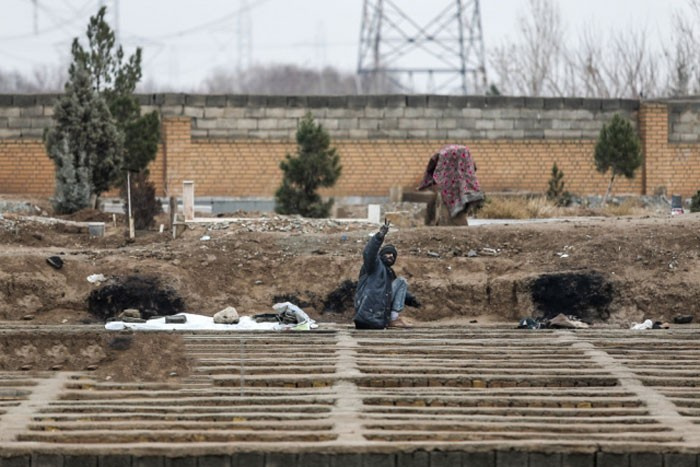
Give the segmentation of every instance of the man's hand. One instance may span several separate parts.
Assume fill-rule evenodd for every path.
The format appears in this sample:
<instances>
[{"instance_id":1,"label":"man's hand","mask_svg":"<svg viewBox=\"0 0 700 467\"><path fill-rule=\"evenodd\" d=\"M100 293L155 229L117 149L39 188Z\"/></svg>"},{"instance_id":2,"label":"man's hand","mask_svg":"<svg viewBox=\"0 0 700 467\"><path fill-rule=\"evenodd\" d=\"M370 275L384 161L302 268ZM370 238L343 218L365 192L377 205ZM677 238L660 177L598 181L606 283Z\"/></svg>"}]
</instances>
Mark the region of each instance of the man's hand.
<instances>
[{"instance_id":1,"label":"man's hand","mask_svg":"<svg viewBox=\"0 0 700 467\"><path fill-rule=\"evenodd\" d=\"M415 296L411 295L407 295L405 300L405 304L412 307L417 308L421 308L422 304Z\"/></svg>"},{"instance_id":2,"label":"man's hand","mask_svg":"<svg viewBox=\"0 0 700 467\"><path fill-rule=\"evenodd\" d=\"M379 232L380 237L383 239L388 232L390 224L388 220L388 219L385 218L385 220L384 224L380 227Z\"/></svg>"}]
</instances>

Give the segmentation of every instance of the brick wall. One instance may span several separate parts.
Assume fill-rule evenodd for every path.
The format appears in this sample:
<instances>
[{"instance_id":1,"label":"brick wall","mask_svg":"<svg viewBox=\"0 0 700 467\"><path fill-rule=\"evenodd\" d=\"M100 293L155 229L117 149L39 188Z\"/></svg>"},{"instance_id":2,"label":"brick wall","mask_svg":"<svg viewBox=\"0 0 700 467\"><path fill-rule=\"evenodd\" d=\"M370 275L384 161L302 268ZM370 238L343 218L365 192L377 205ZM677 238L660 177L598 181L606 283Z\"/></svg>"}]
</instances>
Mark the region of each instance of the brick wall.
<instances>
[{"instance_id":1,"label":"brick wall","mask_svg":"<svg viewBox=\"0 0 700 467\"><path fill-rule=\"evenodd\" d=\"M700 188L700 143L691 141L694 128L690 122L700 118L700 111L694 104L674 102L646 102L619 100L446 96L216 96L173 94L139 95L144 111L159 110L163 119L162 143L150 172L160 195L180 195L183 180L195 180L197 196L246 197L272 197L281 180L279 162L296 148L294 139L297 122L308 110L328 129L341 157L344 173L335 187L323 193L334 196L387 196L391 185L414 186L420 180L428 158L444 144L459 143L469 145L479 168L478 175L485 192L516 191L545 192L553 162L565 173L566 190L579 194L603 193L609 179L594 170L593 150L600 127L615 113L620 113L638 126L647 161L634 180L617 179L614 193L646 194L660 189L690 197ZM0 192L47 196L53 193L53 168L40 139L44 127L50 124L54 95L0 96Z\"/></svg>"}]
</instances>

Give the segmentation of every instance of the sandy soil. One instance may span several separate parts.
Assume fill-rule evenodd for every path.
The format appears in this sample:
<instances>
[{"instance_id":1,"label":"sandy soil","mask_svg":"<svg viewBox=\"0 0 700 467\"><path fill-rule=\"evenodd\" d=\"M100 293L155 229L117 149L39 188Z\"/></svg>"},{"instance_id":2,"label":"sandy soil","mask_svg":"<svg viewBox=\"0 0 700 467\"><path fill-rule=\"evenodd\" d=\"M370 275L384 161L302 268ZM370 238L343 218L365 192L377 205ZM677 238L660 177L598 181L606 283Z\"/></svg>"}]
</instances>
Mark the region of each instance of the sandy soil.
<instances>
[{"instance_id":1,"label":"sandy soil","mask_svg":"<svg viewBox=\"0 0 700 467\"><path fill-rule=\"evenodd\" d=\"M59 324L99 323L114 312L94 297L107 286L121 285L129 278L141 278L167 298L155 303L117 288L123 296L119 307L130 305L154 315L183 311L211 315L227 306L233 306L243 315L270 312L273 303L290 300L321 322L351 322L352 293L361 263L362 248L376 227L362 222L348 223L275 216L187 227L174 241L169 233L139 232L136 239L128 240L124 224L111 225L112 215L91 211L78 213L67 221L108 220L105 238L90 237L84 225L55 222L53 218L6 214L0 222L0 320L30 320L34 323ZM406 316L417 324L443 320L446 324L474 321L516 323L520 317L569 313L602 325L626 326L646 318L671 322L676 315L697 315L700 307L697 287L700 271L698 248L700 217L696 213L672 217L662 215L622 218L576 218L565 221L452 227L393 228L386 239L398 247L397 273L407 278L413 291L425 305L419 309L406 308ZM45 259L56 254L65 263L61 269L52 268ZM92 274L104 274L106 282L90 283L86 278ZM170 310L177 299L179 308Z\"/></svg>"}]
</instances>

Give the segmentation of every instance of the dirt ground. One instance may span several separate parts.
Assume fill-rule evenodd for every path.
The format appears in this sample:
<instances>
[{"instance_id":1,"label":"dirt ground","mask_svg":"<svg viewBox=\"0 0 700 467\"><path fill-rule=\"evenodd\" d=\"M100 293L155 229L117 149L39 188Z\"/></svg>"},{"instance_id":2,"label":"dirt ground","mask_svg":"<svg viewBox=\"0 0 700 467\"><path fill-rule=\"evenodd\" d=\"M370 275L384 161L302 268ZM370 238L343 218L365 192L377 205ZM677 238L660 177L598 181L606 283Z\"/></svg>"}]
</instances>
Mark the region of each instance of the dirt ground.
<instances>
[{"instance_id":1,"label":"dirt ground","mask_svg":"<svg viewBox=\"0 0 700 467\"><path fill-rule=\"evenodd\" d=\"M378 228L365 222L341 222L274 216L188 226L175 240L168 230L139 232L134 240L129 240L122 216L117 216L117 226L112 225L113 215L92 211L83 211L64 219L6 212L0 220L0 321L30 321L34 324L96 324L128 307L138 308L147 315L169 314L181 311L211 315L227 306L234 306L242 316L271 312L274 302L293 301L320 322L350 323L352 318L352 295L366 241ZM634 217L578 217L560 221L483 225L464 227L420 227L392 228L387 238L400 251L395 271L408 279L410 287L424 305L421 309L406 308L405 315L417 325L450 324L477 325L496 322L517 324L518 318L569 313L599 325L627 327L644 319L671 321L678 315L693 315L697 321L700 305L698 298L700 217L692 212L677 216L655 213ZM82 221L107 221L105 238L91 237ZM51 255L61 257L64 266L58 270L46 262ZM91 283L87 277L101 273L106 280ZM131 289L138 283L145 285L138 292Z\"/></svg>"},{"instance_id":2,"label":"dirt ground","mask_svg":"<svg viewBox=\"0 0 700 467\"><path fill-rule=\"evenodd\" d=\"M51 338L12 337L0 339L1 355L17 357L0 359L0 369L90 369L114 379L161 378L187 374L189 365L174 353L155 370L144 363L134 366L134 361L160 347L175 348L183 343L175 336L135 341L122 350L107 338L93 335L105 321L125 308L138 308L145 317L186 312L211 315L230 305L242 315L269 313L276 302L292 301L320 323L352 323L352 299L365 243L378 227L363 221L347 222L269 215L233 213L238 219L184 226L174 240L169 229L138 232L135 239L129 239L123 216L87 210L62 218L50 216L46 207L34 202L23 212L4 212L0 221L0 321L32 326L57 325L83 333L79 339L82 357L58 358L67 351ZM419 309L407 308L403 314L416 326L483 326L502 322L514 326L524 317L552 317L559 313L575 315L595 326L626 328L645 319L672 323L681 314L700 319L700 251L700 216L692 212L672 217L666 213L651 213L633 217L575 217L557 221L501 223L463 227L393 227L386 239L400 251L395 271L409 280L410 288L424 305ZM91 237L85 222L106 221L105 237ZM62 260L60 270L46 260L54 255ZM101 274L100 281L88 280ZM165 215L157 222L167 223Z\"/></svg>"}]
</instances>

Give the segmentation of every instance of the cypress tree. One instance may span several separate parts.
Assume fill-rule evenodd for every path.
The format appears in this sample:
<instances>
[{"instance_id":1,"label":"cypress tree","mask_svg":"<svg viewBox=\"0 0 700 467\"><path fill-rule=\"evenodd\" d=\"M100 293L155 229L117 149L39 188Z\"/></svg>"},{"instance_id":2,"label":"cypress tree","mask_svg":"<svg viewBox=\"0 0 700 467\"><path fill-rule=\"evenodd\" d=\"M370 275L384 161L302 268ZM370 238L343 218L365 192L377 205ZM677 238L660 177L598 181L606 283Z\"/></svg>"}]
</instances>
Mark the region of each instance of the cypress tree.
<instances>
[{"instance_id":1,"label":"cypress tree","mask_svg":"<svg viewBox=\"0 0 700 467\"><path fill-rule=\"evenodd\" d=\"M320 124L316 124L311 114L307 113L302 119L296 132L297 150L297 156L287 154L285 159L280 164L283 174L283 180L275 195L276 204L275 211L281 214L299 214L305 217L311 217L315 218L328 217L334 200L332 198L324 202L316 191L320 187L332 187L341 175L340 157L337 153L335 148L330 147L330 137L327 131Z\"/></svg>"}]
</instances>

